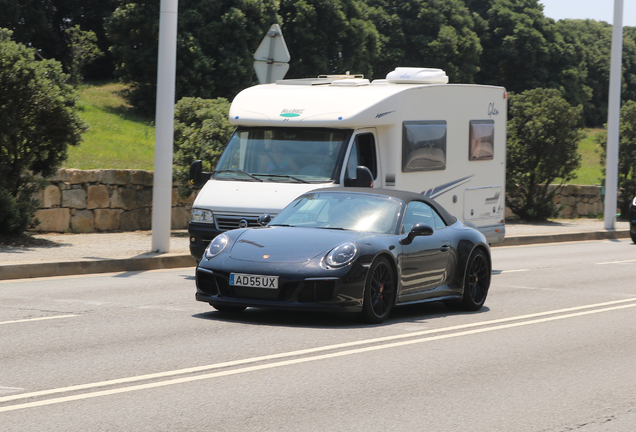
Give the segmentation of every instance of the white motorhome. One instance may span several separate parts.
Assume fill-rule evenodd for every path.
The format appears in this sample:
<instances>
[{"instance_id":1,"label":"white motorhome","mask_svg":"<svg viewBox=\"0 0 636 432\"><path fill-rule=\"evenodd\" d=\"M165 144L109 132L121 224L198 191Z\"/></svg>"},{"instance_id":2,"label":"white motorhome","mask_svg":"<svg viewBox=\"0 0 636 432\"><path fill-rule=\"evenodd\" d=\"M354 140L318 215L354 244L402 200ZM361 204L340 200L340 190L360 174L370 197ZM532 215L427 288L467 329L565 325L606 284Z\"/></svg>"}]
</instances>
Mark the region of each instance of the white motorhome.
<instances>
[{"instance_id":1,"label":"white motorhome","mask_svg":"<svg viewBox=\"0 0 636 432\"><path fill-rule=\"evenodd\" d=\"M255 225L260 214L269 214L273 216L296 196L313 189L357 185L363 173L356 168L362 166L370 169L373 188L393 188L417 192L435 199L460 220L478 227L491 243L503 240L505 233L504 214L507 93L502 87L448 83L447 75L440 69L398 68L384 79L372 81L349 75L278 81L274 84L257 85L240 92L232 102L228 120L237 127L213 173L201 173L200 165L193 164L191 175L195 183L204 184L194 203L189 231L192 254L199 259L210 240L224 230Z\"/></svg>"}]
</instances>

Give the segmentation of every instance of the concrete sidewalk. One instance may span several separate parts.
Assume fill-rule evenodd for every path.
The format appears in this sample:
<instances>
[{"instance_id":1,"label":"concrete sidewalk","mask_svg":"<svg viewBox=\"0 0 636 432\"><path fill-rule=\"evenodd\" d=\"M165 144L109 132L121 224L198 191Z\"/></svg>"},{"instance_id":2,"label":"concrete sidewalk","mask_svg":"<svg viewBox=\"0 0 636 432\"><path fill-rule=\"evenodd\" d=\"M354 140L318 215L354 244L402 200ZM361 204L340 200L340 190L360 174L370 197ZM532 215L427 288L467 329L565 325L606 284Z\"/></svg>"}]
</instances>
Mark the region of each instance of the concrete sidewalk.
<instances>
[{"instance_id":1,"label":"concrete sidewalk","mask_svg":"<svg viewBox=\"0 0 636 432\"><path fill-rule=\"evenodd\" d=\"M189 238L186 230L172 231L169 253L162 254L149 252L152 244L152 235L150 231L84 234L34 234L35 244L27 246L0 246L0 280L75 275L98 273L136 271L184 267L194 267L196 263L189 253ZM629 238L629 222L617 222L615 231L605 231L603 219L578 219L576 220L556 220L551 222L530 224L510 222L506 224L506 240L493 246L497 247L559 242L624 238Z\"/></svg>"}]
</instances>

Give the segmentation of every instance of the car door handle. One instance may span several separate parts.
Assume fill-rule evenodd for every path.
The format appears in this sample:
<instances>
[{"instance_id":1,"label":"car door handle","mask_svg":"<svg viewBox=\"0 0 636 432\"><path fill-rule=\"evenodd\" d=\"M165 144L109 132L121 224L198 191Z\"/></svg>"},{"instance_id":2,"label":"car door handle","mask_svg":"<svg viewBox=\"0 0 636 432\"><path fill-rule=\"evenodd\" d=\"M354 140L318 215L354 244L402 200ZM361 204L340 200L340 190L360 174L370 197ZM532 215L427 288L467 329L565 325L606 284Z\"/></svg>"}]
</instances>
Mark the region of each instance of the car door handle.
<instances>
[{"instance_id":1,"label":"car door handle","mask_svg":"<svg viewBox=\"0 0 636 432\"><path fill-rule=\"evenodd\" d=\"M450 246L448 245L443 245L440 249L441 252L448 252L450 250Z\"/></svg>"}]
</instances>

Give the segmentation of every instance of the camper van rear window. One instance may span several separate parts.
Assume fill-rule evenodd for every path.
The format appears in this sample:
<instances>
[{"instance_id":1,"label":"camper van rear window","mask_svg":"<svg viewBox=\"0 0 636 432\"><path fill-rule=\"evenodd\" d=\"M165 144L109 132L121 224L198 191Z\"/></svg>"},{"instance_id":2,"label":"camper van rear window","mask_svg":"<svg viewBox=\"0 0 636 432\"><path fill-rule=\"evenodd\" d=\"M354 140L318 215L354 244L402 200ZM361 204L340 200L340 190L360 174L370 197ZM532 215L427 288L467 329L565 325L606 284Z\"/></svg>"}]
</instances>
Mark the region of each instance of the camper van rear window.
<instances>
[{"instance_id":1,"label":"camper van rear window","mask_svg":"<svg viewBox=\"0 0 636 432\"><path fill-rule=\"evenodd\" d=\"M469 145L469 161L493 160L494 156L494 120L470 120Z\"/></svg>"},{"instance_id":2,"label":"camper van rear window","mask_svg":"<svg viewBox=\"0 0 636 432\"><path fill-rule=\"evenodd\" d=\"M407 121L403 123L402 156L402 172L444 170L446 167L446 155L447 125L446 121Z\"/></svg>"}]
</instances>

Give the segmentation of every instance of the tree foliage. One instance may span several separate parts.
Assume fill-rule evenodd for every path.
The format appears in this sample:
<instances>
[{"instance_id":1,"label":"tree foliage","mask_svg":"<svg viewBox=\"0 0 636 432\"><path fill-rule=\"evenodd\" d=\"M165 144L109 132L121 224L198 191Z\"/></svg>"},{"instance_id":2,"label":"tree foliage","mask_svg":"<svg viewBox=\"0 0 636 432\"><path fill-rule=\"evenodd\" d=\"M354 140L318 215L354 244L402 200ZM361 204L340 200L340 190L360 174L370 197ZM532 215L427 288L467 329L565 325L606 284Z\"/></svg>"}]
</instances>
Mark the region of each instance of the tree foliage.
<instances>
[{"instance_id":1,"label":"tree foliage","mask_svg":"<svg viewBox=\"0 0 636 432\"><path fill-rule=\"evenodd\" d=\"M621 111L619 141L618 185L620 193L618 199L618 208L621 214L625 216L629 214L629 209L630 203L636 195L636 102L632 101L628 101L622 106ZM603 166L606 166L607 133L603 133L596 136L596 142L601 148L601 159ZM603 174L605 175L607 171L603 168Z\"/></svg>"},{"instance_id":2,"label":"tree foliage","mask_svg":"<svg viewBox=\"0 0 636 432\"><path fill-rule=\"evenodd\" d=\"M83 78L83 72L85 67L96 59L102 56L103 54L96 45L97 41L97 37L93 31L81 31L79 24L66 30L66 34L69 39L69 46L71 59L68 68L71 82L78 84L82 82Z\"/></svg>"},{"instance_id":3,"label":"tree foliage","mask_svg":"<svg viewBox=\"0 0 636 432\"><path fill-rule=\"evenodd\" d=\"M257 82L253 69L253 54L268 28L277 21L277 1L269 0L183 0L179 4L179 15L177 49L176 98L189 97L213 98L218 97L232 98L242 89ZM132 84L131 102L143 112L151 114L155 110L159 20L159 3L155 1L141 1L125 0L105 23L107 34L113 44L110 50L116 60L118 77Z\"/></svg>"},{"instance_id":4,"label":"tree foliage","mask_svg":"<svg viewBox=\"0 0 636 432\"><path fill-rule=\"evenodd\" d=\"M11 41L11 31L0 29L0 233L19 234L29 226L37 204L32 195L40 186L39 176L51 176L66 158L67 145L78 145L85 126L74 111L75 97L72 87L66 83L67 75L63 73L59 62L51 60L36 60L34 49Z\"/></svg>"},{"instance_id":5,"label":"tree foliage","mask_svg":"<svg viewBox=\"0 0 636 432\"><path fill-rule=\"evenodd\" d=\"M194 160L203 160L204 170L209 171L213 170L231 135L234 128L228 121L228 116L230 104L226 99L220 98L214 100L198 98L183 98L175 105L174 154L174 175L181 185L179 192L182 196L186 196L192 191L186 186L190 165Z\"/></svg>"},{"instance_id":6,"label":"tree foliage","mask_svg":"<svg viewBox=\"0 0 636 432\"><path fill-rule=\"evenodd\" d=\"M517 215L523 219L532 220L541 220L554 216L555 210L553 199L559 188L550 190L549 185L559 178L562 185L573 178L573 173L580 165L580 157L577 152L579 142L583 135L579 128L582 110L580 106L574 107L570 106L559 90L536 88L510 97L509 106L508 136L506 162L506 177L507 205Z\"/></svg>"},{"instance_id":7,"label":"tree foliage","mask_svg":"<svg viewBox=\"0 0 636 432\"><path fill-rule=\"evenodd\" d=\"M281 16L284 35L292 60L288 76L291 78L314 77L320 74L343 74L349 72L373 77L373 65L378 56L380 47L379 34L373 23L369 21L370 10L363 0L329 0L325 1L305 0L282 0L278 14Z\"/></svg>"},{"instance_id":8,"label":"tree foliage","mask_svg":"<svg viewBox=\"0 0 636 432\"><path fill-rule=\"evenodd\" d=\"M70 71L73 60L71 41L68 37L67 30L79 25L83 32L93 32L96 36L96 44L101 52L107 53L110 42L106 39L103 23L104 19L112 14L116 7L118 0L0 0L0 27L12 30L14 40L35 49L41 57L48 59L55 59L61 62L66 72ZM90 79L102 79L112 77L113 70L112 59L109 55L104 55L91 64L86 64L85 72Z\"/></svg>"},{"instance_id":9,"label":"tree foliage","mask_svg":"<svg viewBox=\"0 0 636 432\"><path fill-rule=\"evenodd\" d=\"M453 82L473 83L479 68L482 45L476 32L475 16L469 11L461 0L369 0L368 4L377 8L371 16L377 28L382 35L382 50L378 60L378 77L383 77L397 66L424 66L444 69Z\"/></svg>"}]
</instances>

